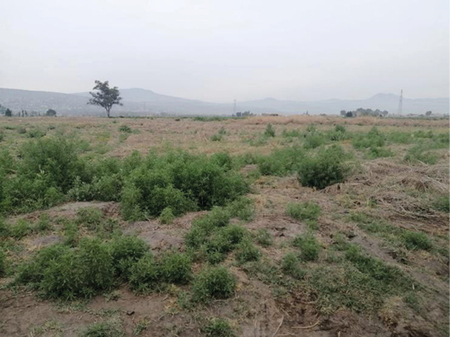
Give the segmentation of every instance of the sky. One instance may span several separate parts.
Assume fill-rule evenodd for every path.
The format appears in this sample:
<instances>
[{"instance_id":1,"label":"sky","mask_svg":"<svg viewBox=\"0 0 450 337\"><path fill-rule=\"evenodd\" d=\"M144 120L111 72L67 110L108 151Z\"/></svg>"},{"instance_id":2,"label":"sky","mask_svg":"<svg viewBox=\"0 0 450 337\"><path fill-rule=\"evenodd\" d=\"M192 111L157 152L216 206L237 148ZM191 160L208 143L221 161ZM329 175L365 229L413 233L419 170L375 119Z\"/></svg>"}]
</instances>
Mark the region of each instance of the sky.
<instances>
[{"instance_id":1,"label":"sky","mask_svg":"<svg viewBox=\"0 0 450 337\"><path fill-rule=\"evenodd\" d=\"M95 80L106 80L120 88L143 88L167 95L216 102L227 102L260 99L268 97L291 100L313 100L334 98L351 99L366 98L380 92L399 94L402 88L407 98L449 97L449 43L450 17L448 0L289 0L268 1L264 0L204 0L153 0L87 0L67 1L45 0L0 0L0 87L71 93L91 90Z\"/></svg>"}]
</instances>

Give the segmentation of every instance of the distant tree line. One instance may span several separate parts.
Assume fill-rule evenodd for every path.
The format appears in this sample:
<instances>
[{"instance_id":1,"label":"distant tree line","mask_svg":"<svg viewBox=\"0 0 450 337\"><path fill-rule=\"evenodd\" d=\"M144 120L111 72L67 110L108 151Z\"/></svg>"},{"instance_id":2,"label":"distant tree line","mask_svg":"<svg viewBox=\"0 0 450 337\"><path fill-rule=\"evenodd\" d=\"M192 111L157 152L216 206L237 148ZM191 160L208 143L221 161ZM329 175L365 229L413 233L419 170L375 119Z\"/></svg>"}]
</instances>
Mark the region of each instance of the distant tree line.
<instances>
[{"instance_id":1,"label":"distant tree line","mask_svg":"<svg viewBox=\"0 0 450 337\"><path fill-rule=\"evenodd\" d=\"M340 115L344 117L358 117L365 116L380 117L384 117L388 115L388 111L384 110L382 111L378 109L374 110L370 109L358 108L357 110L351 111L342 110L340 111Z\"/></svg>"},{"instance_id":2,"label":"distant tree line","mask_svg":"<svg viewBox=\"0 0 450 337\"><path fill-rule=\"evenodd\" d=\"M6 117L39 117L41 116L40 112L33 111L29 112L26 110L22 110L15 113L10 109L0 105L0 114L4 115ZM48 109L42 116L51 117L56 117L57 113L54 109Z\"/></svg>"}]
</instances>

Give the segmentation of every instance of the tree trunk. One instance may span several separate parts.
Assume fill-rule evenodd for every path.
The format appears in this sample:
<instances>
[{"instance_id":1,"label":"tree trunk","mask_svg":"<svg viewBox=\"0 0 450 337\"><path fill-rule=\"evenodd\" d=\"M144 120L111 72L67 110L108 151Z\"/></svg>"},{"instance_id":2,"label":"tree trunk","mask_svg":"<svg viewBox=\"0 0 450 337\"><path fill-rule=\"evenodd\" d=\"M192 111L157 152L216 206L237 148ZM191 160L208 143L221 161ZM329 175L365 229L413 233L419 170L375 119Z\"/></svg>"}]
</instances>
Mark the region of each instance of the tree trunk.
<instances>
[{"instance_id":1,"label":"tree trunk","mask_svg":"<svg viewBox=\"0 0 450 337\"><path fill-rule=\"evenodd\" d=\"M106 109L107 114L107 118L110 118L110 109Z\"/></svg>"}]
</instances>

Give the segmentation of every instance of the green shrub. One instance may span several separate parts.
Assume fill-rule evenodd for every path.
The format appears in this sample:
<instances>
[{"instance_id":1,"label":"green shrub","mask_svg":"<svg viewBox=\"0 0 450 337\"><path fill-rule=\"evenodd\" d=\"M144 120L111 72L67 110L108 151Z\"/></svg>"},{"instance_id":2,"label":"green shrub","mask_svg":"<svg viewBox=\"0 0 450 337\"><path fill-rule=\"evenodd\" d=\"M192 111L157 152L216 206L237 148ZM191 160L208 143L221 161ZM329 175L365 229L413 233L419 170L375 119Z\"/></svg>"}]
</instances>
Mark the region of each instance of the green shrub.
<instances>
[{"instance_id":1,"label":"green shrub","mask_svg":"<svg viewBox=\"0 0 450 337\"><path fill-rule=\"evenodd\" d=\"M357 245L349 245L345 253L345 258L353 264L359 271L368 275L374 279L380 282L380 286L387 290L392 287L403 289L403 290L410 289L410 282L400 269L396 267L387 265L381 260L365 255Z\"/></svg>"},{"instance_id":2,"label":"green shrub","mask_svg":"<svg viewBox=\"0 0 450 337\"><path fill-rule=\"evenodd\" d=\"M39 232L43 232L47 231L51 229L50 218L47 213L42 213L39 217L39 219L34 228L35 231Z\"/></svg>"},{"instance_id":3,"label":"green shrub","mask_svg":"<svg viewBox=\"0 0 450 337\"><path fill-rule=\"evenodd\" d=\"M76 223L69 221L67 221L63 223L64 229L64 235L65 241L63 242L67 245L74 247L78 244L79 236L79 232L78 227Z\"/></svg>"},{"instance_id":4,"label":"green shrub","mask_svg":"<svg viewBox=\"0 0 450 337\"><path fill-rule=\"evenodd\" d=\"M302 271L300 267L300 263L295 253L287 253L283 258L281 265L282 272L297 279L301 279L305 276L305 272Z\"/></svg>"},{"instance_id":5,"label":"green shrub","mask_svg":"<svg viewBox=\"0 0 450 337\"><path fill-rule=\"evenodd\" d=\"M385 135L384 135L375 127L374 127L366 134L362 134L358 135L353 138L353 146L358 149L368 148L375 147L381 147L385 145Z\"/></svg>"},{"instance_id":6,"label":"green shrub","mask_svg":"<svg viewBox=\"0 0 450 337\"><path fill-rule=\"evenodd\" d=\"M339 147L333 146L329 148L321 151L314 156L306 157L304 159L299 166L298 175L298 179L303 186L314 187L320 189L322 189L330 185L344 181L345 178L348 172L348 167L343 162L343 150Z\"/></svg>"},{"instance_id":7,"label":"green shrub","mask_svg":"<svg viewBox=\"0 0 450 337\"><path fill-rule=\"evenodd\" d=\"M202 271L196 276L192 286L193 296L194 301L206 302L212 299L223 299L231 297L234 293L236 285L236 277L223 267L212 267Z\"/></svg>"},{"instance_id":8,"label":"green shrub","mask_svg":"<svg viewBox=\"0 0 450 337\"><path fill-rule=\"evenodd\" d=\"M437 210L445 213L449 213L450 211L450 206L449 195L445 195L438 197L433 203L433 208Z\"/></svg>"},{"instance_id":9,"label":"green shrub","mask_svg":"<svg viewBox=\"0 0 450 337\"><path fill-rule=\"evenodd\" d=\"M433 246L430 239L429 238L426 234L421 232L417 232L405 231L402 237L406 247L409 250L424 250L429 251L431 250Z\"/></svg>"},{"instance_id":10,"label":"green shrub","mask_svg":"<svg viewBox=\"0 0 450 337\"><path fill-rule=\"evenodd\" d=\"M1 131L0 133L0 141L1 143L4 139L4 135Z\"/></svg>"},{"instance_id":11,"label":"green shrub","mask_svg":"<svg viewBox=\"0 0 450 337\"><path fill-rule=\"evenodd\" d=\"M77 217L76 221L78 224L82 224L84 225L89 229L93 230L99 228L102 222L103 218L103 211L96 207L85 207L87 208L82 208L77 211Z\"/></svg>"},{"instance_id":12,"label":"green shrub","mask_svg":"<svg viewBox=\"0 0 450 337\"><path fill-rule=\"evenodd\" d=\"M236 257L239 264L241 264L252 261L256 261L260 259L261 254L260 250L256 247L253 244L250 240L243 240L237 247Z\"/></svg>"},{"instance_id":13,"label":"green shrub","mask_svg":"<svg viewBox=\"0 0 450 337\"><path fill-rule=\"evenodd\" d=\"M4 252L0 248L0 277L4 276L6 272L6 256Z\"/></svg>"},{"instance_id":14,"label":"green shrub","mask_svg":"<svg viewBox=\"0 0 450 337\"><path fill-rule=\"evenodd\" d=\"M304 203L291 203L287 205L287 214L293 218L299 220L318 220L321 210L320 206L314 203L306 202Z\"/></svg>"},{"instance_id":15,"label":"green shrub","mask_svg":"<svg viewBox=\"0 0 450 337\"><path fill-rule=\"evenodd\" d=\"M131 287L137 291L143 291L150 290L155 287L157 283L159 278L158 269L153 257L148 251L135 263L131 266L129 275L128 279Z\"/></svg>"},{"instance_id":16,"label":"green shrub","mask_svg":"<svg viewBox=\"0 0 450 337\"><path fill-rule=\"evenodd\" d=\"M189 282L191 278L191 261L189 257L185 254L176 252L171 252L163 255L160 264L160 275L165 282L172 283L181 284L185 284Z\"/></svg>"},{"instance_id":17,"label":"green shrub","mask_svg":"<svg viewBox=\"0 0 450 337\"><path fill-rule=\"evenodd\" d=\"M128 133L132 133L132 129L128 126L124 124L125 125L122 125L118 128L119 132Z\"/></svg>"},{"instance_id":18,"label":"green shrub","mask_svg":"<svg viewBox=\"0 0 450 337\"><path fill-rule=\"evenodd\" d=\"M228 225L217 230L214 234L206 243L203 249L207 255L207 259L209 263L214 264L221 262L226 258L226 254L232 251L244 238L248 234L245 228L241 226L237 225Z\"/></svg>"},{"instance_id":19,"label":"green shrub","mask_svg":"<svg viewBox=\"0 0 450 337\"><path fill-rule=\"evenodd\" d=\"M90 325L84 330L80 333L79 337L122 337L126 335L122 330L117 322L113 321L108 322L100 322L94 323Z\"/></svg>"},{"instance_id":20,"label":"green shrub","mask_svg":"<svg viewBox=\"0 0 450 337\"><path fill-rule=\"evenodd\" d=\"M228 321L220 318L215 318L211 320L202 328L202 331L207 335L205 336L216 337L232 337L236 336L235 332L234 331L230 325Z\"/></svg>"},{"instance_id":21,"label":"green shrub","mask_svg":"<svg viewBox=\"0 0 450 337\"><path fill-rule=\"evenodd\" d=\"M20 239L26 236L31 232L31 228L30 223L23 219L21 219L17 221L15 225L11 226L10 227L10 236L16 239Z\"/></svg>"},{"instance_id":22,"label":"green shrub","mask_svg":"<svg viewBox=\"0 0 450 337\"><path fill-rule=\"evenodd\" d=\"M25 134L27 132L26 128L22 127L18 128L18 133L21 134Z\"/></svg>"},{"instance_id":23,"label":"green shrub","mask_svg":"<svg viewBox=\"0 0 450 337\"><path fill-rule=\"evenodd\" d=\"M250 221L254 218L255 212L252 200L248 198L244 197L239 197L239 198L233 201L226 206L227 211L229 212L232 217L236 217L242 220L246 221Z\"/></svg>"},{"instance_id":24,"label":"green shrub","mask_svg":"<svg viewBox=\"0 0 450 337\"><path fill-rule=\"evenodd\" d=\"M395 155L390 149L388 149L381 147L375 147L373 146L369 148L367 155L370 159L382 158L387 157L391 157Z\"/></svg>"},{"instance_id":25,"label":"green shrub","mask_svg":"<svg viewBox=\"0 0 450 337\"><path fill-rule=\"evenodd\" d=\"M145 254L149 251L149 246L141 239L135 236L125 235L114 238L110 244L110 252L113 260L113 264L116 268L116 273L120 276L122 276L126 278L129 273L131 267Z\"/></svg>"},{"instance_id":26,"label":"green shrub","mask_svg":"<svg viewBox=\"0 0 450 337\"><path fill-rule=\"evenodd\" d=\"M211 141L221 141L223 139L223 135L221 134L214 134L211 138L210 137Z\"/></svg>"},{"instance_id":27,"label":"green shrub","mask_svg":"<svg viewBox=\"0 0 450 337\"><path fill-rule=\"evenodd\" d=\"M171 224L173 221L175 217L171 208L170 207L166 207L161 213L159 218L161 223L164 224Z\"/></svg>"},{"instance_id":28,"label":"green shrub","mask_svg":"<svg viewBox=\"0 0 450 337\"><path fill-rule=\"evenodd\" d=\"M415 163L419 162L431 165L434 165L438 160L438 158L436 154L427 150L430 148L425 145L421 144L410 148L404 158L405 161L411 163Z\"/></svg>"},{"instance_id":29,"label":"green shrub","mask_svg":"<svg viewBox=\"0 0 450 337\"><path fill-rule=\"evenodd\" d=\"M293 239L293 246L301 248L301 258L305 261L314 261L318 258L320 250L320 245L313 235L309 234L304 235L299 235Z\"/></svg>"},{"instance_id":30,"label":"green shrub","mask_svg":"<svg viewBox=\"0 0 450 337\"><path fill-rule=\"evenodd\" d=\"M27 133L27 137L32 138L40 138L45 136L46 134L46 132L41 130L42 129L36 128L31 130Z\"/></svg>"},{"instance_id":31,"label":"green shrub","mask_svg":"<svg viewBox=\"0 0 450 337\"><path fill-rule=\"evenodd\" d=\"M304 146L305 149L313 149L318 147L324 144L325 142L324 136L321 133L317 132L313 132L305 135L305 139Z\"/></svg>"},{"instance_id":32,"label":"green shrub","mask_svg":"<svg viewBox=\"0 0 450 337\"><path fill-rule=\"evenodd\" d=\"M265 247L271 246L273 243L273 239L270 233L265 229L259 229L256 234L255 237L256 242L262 246Z\"/></svg>"},{"instance_id":33,"label":"green shrub","mask_svg":"<svg viewBox=\"0 0 450 337\"><path fill-rule=\"evenodd\" d=\"M304 150L298 146L294 146L281 149L274 150L270 155L258 158L258 168L262 175L272 175L283 176L291 173L296 171L299 167L304 159Z\"/></svg>"},{"instance_id":34,"label":"green shrub","mask_svg":"<svg viewBox=\"0 0 450 337\"><path fill-rule=\"evenodd\" d=\"M276 133L275 134L275 130L272 125L273 124L268 124L264 132L264 136L267 137L275 137Z\"/></svg>"}]
</instances>

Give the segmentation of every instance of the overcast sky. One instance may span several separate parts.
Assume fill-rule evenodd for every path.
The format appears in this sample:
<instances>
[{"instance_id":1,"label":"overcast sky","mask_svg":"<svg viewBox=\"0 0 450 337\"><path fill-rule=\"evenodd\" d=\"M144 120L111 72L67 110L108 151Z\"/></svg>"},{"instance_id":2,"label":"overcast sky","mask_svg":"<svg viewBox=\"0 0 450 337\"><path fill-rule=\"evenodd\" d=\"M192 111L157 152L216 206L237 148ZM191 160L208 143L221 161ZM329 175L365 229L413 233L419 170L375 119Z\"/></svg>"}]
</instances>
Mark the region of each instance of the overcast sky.
<instances>
[{"instance_id":1,"label":"overcast sky","mask_svg":"<svg viewBox=\"0 0 450 337\"><path fill-rule=\"evenodd\" d=\"M335 98L365 98L380 92L398 94L402 88L407 98L449 96L449 0L443 0L280 0L276 1L214 0L157 1L135 0L120 1L116 0L0 0L0 87L61 92L90 91L96 79L109 81L120 88L138 87L169 95L210 101L225 102L273 97L278 99L307 100Z\"/></svg>"}]
</instances>

